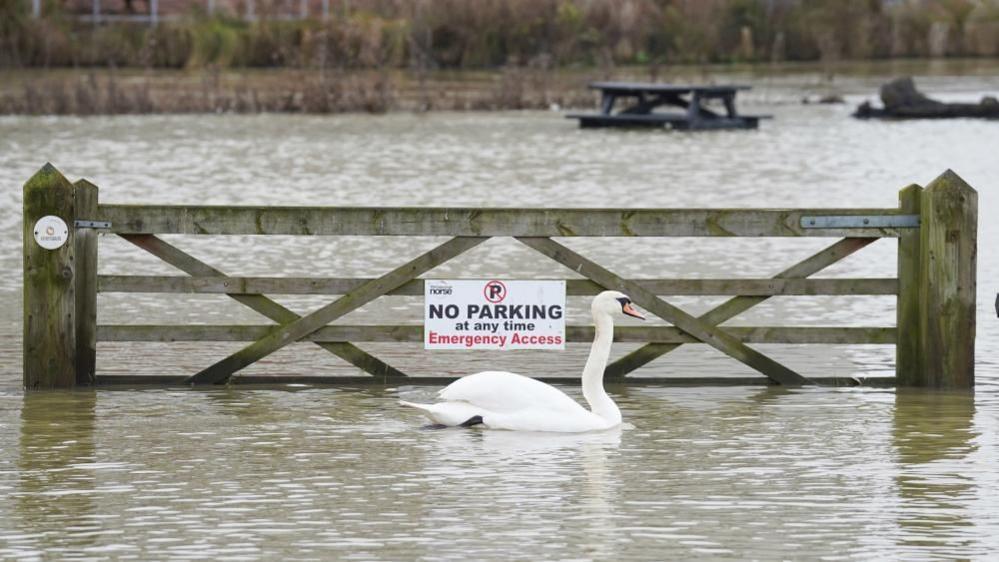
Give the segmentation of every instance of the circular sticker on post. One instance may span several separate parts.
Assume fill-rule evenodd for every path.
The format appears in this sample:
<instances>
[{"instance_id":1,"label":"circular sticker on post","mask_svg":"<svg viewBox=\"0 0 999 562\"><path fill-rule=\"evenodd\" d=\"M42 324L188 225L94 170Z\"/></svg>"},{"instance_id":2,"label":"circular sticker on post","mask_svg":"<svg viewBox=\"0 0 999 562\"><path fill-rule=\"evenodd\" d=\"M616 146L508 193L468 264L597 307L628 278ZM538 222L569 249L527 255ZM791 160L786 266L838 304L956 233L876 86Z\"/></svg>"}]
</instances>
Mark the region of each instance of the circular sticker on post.
<instances>
[{"instance_id":1,"label":"circular sticker on post","mask_svg":"<svg viewBox=\"0 0 999 562\"><path fill-rule=\"evenodd\" d=\"M68 228L65 222L57 216L51 215L43 217L36 222L33 231L35 241L42 247L49 250L53 250L59 248L65 244L68 239Z\"/></svg>"}]
</instances>

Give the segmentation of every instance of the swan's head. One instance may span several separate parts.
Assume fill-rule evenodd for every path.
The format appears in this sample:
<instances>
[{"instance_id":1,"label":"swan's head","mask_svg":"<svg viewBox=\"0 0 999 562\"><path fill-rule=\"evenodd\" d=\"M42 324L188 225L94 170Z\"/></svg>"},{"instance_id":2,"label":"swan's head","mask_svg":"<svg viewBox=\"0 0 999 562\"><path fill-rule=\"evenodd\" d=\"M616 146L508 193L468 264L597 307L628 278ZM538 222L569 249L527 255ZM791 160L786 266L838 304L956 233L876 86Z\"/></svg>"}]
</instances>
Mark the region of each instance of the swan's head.
<instances>
[{"instance_id":1,"label":"swan's head","mask_svg":"<svg viewBox=\"0 0 999 562\"><path fill-rule=\"evenodd\" d=\"M646 318L636 310L630 298L626 295L617 291L604 291L595 297L592 304L591 309L594 314L601 312L609 315L612 317L619 315L625 315L644 320Z\"/></svg>"}]
</instances>

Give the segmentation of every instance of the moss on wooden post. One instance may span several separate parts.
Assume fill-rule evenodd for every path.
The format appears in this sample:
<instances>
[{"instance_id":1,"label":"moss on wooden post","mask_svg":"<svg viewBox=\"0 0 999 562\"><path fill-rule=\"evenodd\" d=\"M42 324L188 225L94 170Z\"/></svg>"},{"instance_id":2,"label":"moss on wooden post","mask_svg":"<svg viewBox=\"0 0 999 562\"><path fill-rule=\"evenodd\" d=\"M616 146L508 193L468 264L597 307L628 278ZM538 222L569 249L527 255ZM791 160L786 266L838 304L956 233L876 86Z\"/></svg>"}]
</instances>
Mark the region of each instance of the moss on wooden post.
<instances>
[{"instance_id":1,"label":"moss on wooden post","mask_svg":"<svg viewBox=\"0 0 999 562\"><path fill-rule=\"evenodd\" d=\"M919 306L919 282L920 232L918 228L901 232L898 241L898 261L897 268L898 286L897 309L896 380L897 386L926 386L925 374L922 369ZM923 190L921 186L913 184L899 191L900 210L908 214L919 214Z\"/></svg>"},{"instance_id":2,"label":"moss on wooden post","mask_svg":"<svg viewBox=\"0 0 999 562\"><path fill-rule=\"evenodd\" d=\"M937 388L973 388L974 378L977 227L977 192L952 171L948 170L930 183L921 195L921 210L919 272L919 319L921 360L919 365L925 386Z\"/></svg>"},{"instance_id":3,"label":"moss on wooden post","mask_svg":"<svg viewBox=\"0 0 999 562\"><path fill-rule=\"evenodd\" d=\"M23 187L23 302L23 380L25 387L31 389L40 388L73 387L76 381L76 312L74 266L76 251L73 228L75 215L74 186L50 164L46 164ZM66 242L55 249L46 249L36 241L34 230L39 219L51 215L57 217L67 224Z\"/></svg>"},{"instance_id":4,"label":"moss on wooden post","mask_svg":"<svg viewBox=\"0 0 999 562\"><path fill-rule=\"evenodd\" d=\"M92 228L76 229L75 235L76 347L76 385L93 385L95 378L97 327L97 272L98 232ZM75 218L91 220L98 215L98 187L86 180L79 180L74 184L75 194Z\"/></svg>"}]
</instances>

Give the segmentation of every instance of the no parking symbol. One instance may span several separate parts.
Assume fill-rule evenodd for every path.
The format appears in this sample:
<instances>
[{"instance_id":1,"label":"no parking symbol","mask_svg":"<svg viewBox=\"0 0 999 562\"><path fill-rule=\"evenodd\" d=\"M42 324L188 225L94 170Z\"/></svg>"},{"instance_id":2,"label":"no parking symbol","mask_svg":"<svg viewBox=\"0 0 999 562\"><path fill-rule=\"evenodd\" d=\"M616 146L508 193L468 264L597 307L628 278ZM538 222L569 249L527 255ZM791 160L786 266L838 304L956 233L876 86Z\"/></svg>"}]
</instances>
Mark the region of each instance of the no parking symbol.
<instances>
[{"instance_id":1,"label":"no parking symbol","mask_svg":"<svg viewBox=\"0 0 999 562\"><path fill-rule=\"evenodd\" d=\"M483 293L487 301L494 304L502 302L506 298L507 292L506 286L500 281L496 280L492 280L487 283L484 288Z\"/></svg>"}]
</instances>

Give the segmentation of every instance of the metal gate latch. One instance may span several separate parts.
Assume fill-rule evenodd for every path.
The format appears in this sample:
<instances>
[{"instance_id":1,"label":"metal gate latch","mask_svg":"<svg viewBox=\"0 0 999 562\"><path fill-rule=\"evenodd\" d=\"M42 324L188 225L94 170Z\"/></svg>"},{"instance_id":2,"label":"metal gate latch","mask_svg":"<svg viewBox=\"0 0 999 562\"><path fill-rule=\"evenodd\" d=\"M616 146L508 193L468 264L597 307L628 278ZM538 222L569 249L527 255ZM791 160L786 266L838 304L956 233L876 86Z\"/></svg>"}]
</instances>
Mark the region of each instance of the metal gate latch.
<instances>
[{"instance_id":1,"label":"metal gate latch","mask_svg":"<svg viewBox=\"0 0 999 562\"><path fill-rule=\"evenodd\" d=\"M800 220L800 227L805 228L829 229L846 228L912 228L920 226L920 215L827 215L825 216L802 216Z\"/></svg>"}]
</instances>

